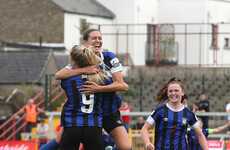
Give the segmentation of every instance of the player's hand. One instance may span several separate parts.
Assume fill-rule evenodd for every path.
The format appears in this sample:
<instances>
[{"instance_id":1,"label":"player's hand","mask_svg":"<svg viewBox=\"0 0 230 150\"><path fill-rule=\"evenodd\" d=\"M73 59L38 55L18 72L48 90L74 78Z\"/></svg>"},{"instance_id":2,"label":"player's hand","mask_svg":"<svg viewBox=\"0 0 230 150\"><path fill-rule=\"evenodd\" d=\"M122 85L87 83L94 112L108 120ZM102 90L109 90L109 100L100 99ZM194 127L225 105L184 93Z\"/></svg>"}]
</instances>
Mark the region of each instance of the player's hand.
<instances>
[{"instance_id":1,"label":"player's hand","mask_svg":"<svg viewBox=\"0 0 230 150\"><path fill-rule=\"evenodd\" d=\"M99 72L99 70L98 66L92 65L90 66L83 67L84 69L83 73L86 74L94 74Z\"/></svg>"},{"instance_id":2,"label":"player's hand","mask_svg":"<svg viewBox=\"0 0 230 150\"><path fill-rule=\"evenodd\" d=\"M151 143L147 143L146 145L146 149L149 150L155 150L155 148L153 144Z\"/></svg>"},{"instance_id":3,"label":"player's hand","mask_svg":"<svg viewBox=\"0 0 230 150\"><path fill-rule=\"evenodd\" d=\"M87 85L82 85L80 86L84 88L80 89L81 93L84 94L88 95L93 94L99 92L98 89L99 91L100 86L94 82L91 82L89 81L88 80Z\"/></svg>"}]
</instances>

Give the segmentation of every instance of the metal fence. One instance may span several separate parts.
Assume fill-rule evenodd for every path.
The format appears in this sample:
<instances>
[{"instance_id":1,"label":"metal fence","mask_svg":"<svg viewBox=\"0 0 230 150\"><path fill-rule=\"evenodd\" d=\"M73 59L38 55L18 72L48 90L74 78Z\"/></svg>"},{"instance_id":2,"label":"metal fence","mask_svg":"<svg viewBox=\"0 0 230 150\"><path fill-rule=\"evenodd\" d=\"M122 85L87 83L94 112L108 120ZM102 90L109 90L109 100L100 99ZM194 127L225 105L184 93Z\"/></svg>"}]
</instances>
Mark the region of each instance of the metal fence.
<instances>
[{"instance_id":1,"label":"metal fence","mask_svg":"<svg viewBox=\"0 0 230 150\"><path fill-rule=\"evenodd\" d=\"M54 131L53 128L53 124L54 120L53 122L55 116L60 116L61 114L61 112L47 112L46 115L50 117L48 117L49 119L49 124L50 130L48 131L50 131L49 135L52 136L56 134L52 132ZM226 116L230 115L230 113L220 112L207 112L205 113L196 113L197 116ZM121 115L138 116L148 116L152 113L150 112L122 112ZM228 138L229 138L229 135L225 134L212 134L214 135L209 135L209 138L219 138L221 140ZM137 136L136 134L135 136Z\"/></svg>"},{"instance_id":2,"label":"metal fence","mask_svg":"<svg viewBox=\"0 0 230 150\"><path fill-rule=\"evenodd\" d=\"M122 64L128 66L137 64L158 65L166 65L170 64L183 65L210 66L230 66L230 60L227 58L230 54L230 45L229 41L230 35L229 28L230 30L230 23L182 23L148 24L99 24L101 25L91 24L91 28L99 28L103 36L104 48L115 52L119 58L119 59L123 60Z\"/></svg>"}]
</instances>

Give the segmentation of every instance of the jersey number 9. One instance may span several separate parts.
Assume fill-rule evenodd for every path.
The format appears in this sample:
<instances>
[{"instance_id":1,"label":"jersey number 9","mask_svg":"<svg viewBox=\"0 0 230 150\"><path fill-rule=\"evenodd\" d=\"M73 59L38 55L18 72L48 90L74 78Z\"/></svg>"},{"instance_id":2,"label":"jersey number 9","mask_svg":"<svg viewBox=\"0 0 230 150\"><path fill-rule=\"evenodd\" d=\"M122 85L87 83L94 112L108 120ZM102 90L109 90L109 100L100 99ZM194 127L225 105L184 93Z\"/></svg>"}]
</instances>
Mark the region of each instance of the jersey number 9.
<instances>
[{"instance_id":1,"label":"jersey number 9","mask_svg":"<svg viewBox=\"0 0 230 150\"><path fill-rule=\"evenodd\" d=\"M82 94L82 101L84 105L82 106L81 107L82 112L87 113L91 113L93 111L94 101L94 94L90 95L87 95L87 96L84 94Z\"/></svg>"}]
</instances>

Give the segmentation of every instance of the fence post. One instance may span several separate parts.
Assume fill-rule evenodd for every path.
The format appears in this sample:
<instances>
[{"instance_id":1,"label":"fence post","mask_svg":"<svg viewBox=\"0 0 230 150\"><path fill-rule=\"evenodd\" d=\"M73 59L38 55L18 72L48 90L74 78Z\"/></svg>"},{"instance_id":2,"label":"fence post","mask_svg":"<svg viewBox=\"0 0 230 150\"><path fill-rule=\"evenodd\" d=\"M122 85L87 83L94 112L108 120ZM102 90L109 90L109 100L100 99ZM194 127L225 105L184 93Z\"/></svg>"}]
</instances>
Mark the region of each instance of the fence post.
<instances>
[{"instance_id":1,"label":"fence post","mask_svg":"<svg viewBox=\"0 0 230 150\"><path fill-rule=\"evenodd\" d=\"M140 107L140 111L141 113L143 111L142 106L142 100L143 100L142 96L143 88L142 90L143 82L143 77L141 73L140 75L140 102L139 100Z\"/></svg>"},{"instance_id":2,"label":"fence post","mask_svg":"<svg viewBox=\"0 0 230 150\"><path fill-rule=\"evenodd\" d=\"M53 110L52 109L52 103L51 105L52 96L52 91L51 93L52 89L52 85L51 87L52 80L51 82L52 78L51 80L51 73L49 76L49 111Z\"/></svg>"},{"instance_id":3,"label":"fence post","mask_svg":"<svg viewBox=\"0 0 230 150\"><path fill-rule=\"evenodd\" d=\"M202 78L202 93L205 93L205 88L204 86L205 82L204 84L205 80L204 82L205 78L205 75L203 73Z\"/></svg>"},{"instance_id":4,"label":"fence post","mask_svg":"<svg viewBox=\"0 0 230 150\"><path fill-rule=\"evenodd\" d=\"M48 75L46 73L45 78L45 110L47 110L47 106L48 96Z\"/></svg>"}]
</instances>

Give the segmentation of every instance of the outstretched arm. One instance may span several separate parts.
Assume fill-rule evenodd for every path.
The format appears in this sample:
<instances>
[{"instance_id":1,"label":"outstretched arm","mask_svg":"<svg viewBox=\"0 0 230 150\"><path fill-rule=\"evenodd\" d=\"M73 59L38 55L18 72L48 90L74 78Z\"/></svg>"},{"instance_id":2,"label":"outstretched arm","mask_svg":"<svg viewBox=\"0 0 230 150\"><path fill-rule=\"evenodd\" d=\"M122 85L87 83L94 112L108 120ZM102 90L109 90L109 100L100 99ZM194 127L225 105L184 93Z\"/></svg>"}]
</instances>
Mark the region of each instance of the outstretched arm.
<instances>
[{"instance_id":1,"label":"outstretched arm","mask_svg":"<svg viewBox=\"0 0 230 150\"><path fill-rule=\"evenodd\" d=\"M199 143L203 150L208 150L208 144L206 138L202 132L201 128L199 127L197 128L194 129L194 130L198 139Z\"/></svg>"},{"instance_id":2,"label":"outstretched arm","mask_svg":"<svg viewBox=\"0 0 230 150\"><path fill-rule=\"evenodd\" d=\"M18 112L19 115L25 112L25 107L21 108Z\"/></svg>"},{"instance_id":3,"label":"outstretched arm","mask_svg":"<svg viewBox=\"0 0 230 150\"><path fill-rule=\"evenodd\" d=\"M98 67L93 65L92 66L88 66L81 68L77 68L70 70L66 68L64 68L59 71L55 74L55 79L57 80L66 79L77 75L84 74L91 74L98 73L99 71Z\"/></svg>"},{"instance_id":4,"label":"outstretched arm","mask_svg":"<svg viewBox=\"0 0 230 150\"><path fill-rule=\"evenodd\" d=\"M213 133L218 133L224 130L230 126L230 121L228 121L228 123L222 126L220 126L216 128L213 129Z\"/></svg>"},{"instance_id":5,"label":"outstretched arm","mask_svg":"<svg viewBox=\"0 0 230 150\"><path fill-rule=\"evenodd\" d=\"M42 113L46 113L47 112L43 109L37 107L37 111Z\"/></svg>"}]
</instances>

